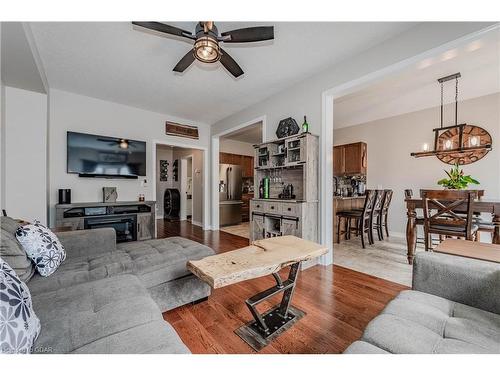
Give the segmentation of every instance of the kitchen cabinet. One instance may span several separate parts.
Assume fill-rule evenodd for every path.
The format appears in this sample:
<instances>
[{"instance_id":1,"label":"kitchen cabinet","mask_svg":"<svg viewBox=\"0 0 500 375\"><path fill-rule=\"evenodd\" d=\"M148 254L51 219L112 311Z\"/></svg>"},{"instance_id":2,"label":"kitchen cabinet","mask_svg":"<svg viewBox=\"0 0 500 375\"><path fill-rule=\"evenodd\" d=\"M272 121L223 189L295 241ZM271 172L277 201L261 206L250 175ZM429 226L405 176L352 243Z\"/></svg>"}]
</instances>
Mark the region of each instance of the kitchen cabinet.
<instances>
[{"instance_id":1,"label":"kitchen cabinet","mask_svg":"<svg viewBox=\"0 0 500 375\"><path fill-rule=\"evenodd\" d=\"M242 169L243 177L253 177L254 175L254 161L252 156L242 156Z\"/></svg>"},{"instance_id":2,"label":"kitchen cabinet","mask_svg":"<svg viewBox=\"0 0 500 375\"><path fill-rule=\"evenodd\" d=\"M254 161L252 156L241 155L221 152L219 155L219 164L231 164L240 165L242 168L242 177L254 177Z\"/></svg>"},{"instance_id":3,"label":"kitchen cabinet","mask_svg":"<svg viewBox=\"0 0 500 375\"><path fill-rule=\"evenodd\" d=\"M367 171L367 144L363 142L359 142L343 145L335 146L333 150L333 172L334 176L357 175L366 175Z\"/></svg>"},{"instance_id":4,"label":"kitchen cabinet","mask_svg":"<svg viewBox=\"0 0 500 375\"><path fill-rule=\"evenodd\" d=\"M317 241L317 226L318 202L300 202L287 200L273 199L257 199L253 198L250 203L251 209L251 236L250 241L252 242L258 239L273 237L279 235L292 235L312 241Z\"/></svg>"},{"instance_id":5,"label":"kitchen cabinet","mask_svg":"<svg viewBox=\"0 0 500 375\"><path fill-rule=\"evenodd\" d=\"M254 241L264 239L265 230L264 229L264 215L263 215L256 213L257 214L253 214L253 218L251 222L251 236Z\"/></svg>"}]
</instances>

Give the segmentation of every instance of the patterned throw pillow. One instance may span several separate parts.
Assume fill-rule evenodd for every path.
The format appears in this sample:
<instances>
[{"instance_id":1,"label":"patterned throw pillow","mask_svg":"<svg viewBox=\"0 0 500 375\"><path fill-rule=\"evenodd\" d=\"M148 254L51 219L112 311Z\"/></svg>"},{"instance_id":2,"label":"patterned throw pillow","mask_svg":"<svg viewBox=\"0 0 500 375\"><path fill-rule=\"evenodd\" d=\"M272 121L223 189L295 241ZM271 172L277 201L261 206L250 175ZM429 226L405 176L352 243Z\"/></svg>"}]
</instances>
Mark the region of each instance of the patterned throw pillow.
<instances>
[{"instance_id":1,"label":"patterned throw pillow","mask_svg":"<svg viewBox=\"0 0 500 375\"><path fill-rule=\"evenodd\" d=\"M55 272L61 263L66 257L65 249L55 234L49 229L38 222L37 222L19 227L16 232L16 237L28 256L35 264L37 271L43 276L48 276Z\"/></svg>"},{"instance_id":2,"label":"patterned throw pillow","mask_svg":"<svg viewBox=\"0 0 500 375\"><path fill-rule=\"evenodd\" d=\"M0 257L0 353L17 354L22 353L26 354L31 352L33 345L41 330L40 322L33 309L31 297L29 290L25 283L20 280L10 266Z\"/></svg>"}]
</instances>

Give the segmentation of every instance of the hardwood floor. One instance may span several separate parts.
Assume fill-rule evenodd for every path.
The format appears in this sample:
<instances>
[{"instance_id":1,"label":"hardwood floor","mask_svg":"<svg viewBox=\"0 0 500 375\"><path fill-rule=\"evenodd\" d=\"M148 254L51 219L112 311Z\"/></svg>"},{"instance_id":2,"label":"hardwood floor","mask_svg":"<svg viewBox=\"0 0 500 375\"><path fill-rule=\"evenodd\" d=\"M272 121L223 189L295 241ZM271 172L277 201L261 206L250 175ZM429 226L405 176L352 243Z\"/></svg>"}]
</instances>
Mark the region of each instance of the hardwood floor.
<instances>
[{"instance_id":1,"label":"hardwood floor","mask_svg":"<svg viewBox=\"0 0 500 375\"><path fill-rule=\"evenodd\" d=\"M345 268L338 266L316 266L300 272L292 304L306 312L306 316L258 353L340 353L352 342L359 338L368 322L376 316L392 298L407 287ZM248 281L215 290L208 300L194 305L187 305L164 313L164 319L170 323L193 353L256 353L235 334L234 330L251 320L251 315L244 303L245 299L273 285L273 277L268 277ZM171 223L158 221L158 237L165 237L179 235L206 244L218 252L228 251L248 245L248 239L218 231L205 231L188 223ZM266 310L279 302L281 296L277 296L259 306L261 311ZM283 270L282 278L286 277L288 270Z\"/></svg>"}]
</instances>

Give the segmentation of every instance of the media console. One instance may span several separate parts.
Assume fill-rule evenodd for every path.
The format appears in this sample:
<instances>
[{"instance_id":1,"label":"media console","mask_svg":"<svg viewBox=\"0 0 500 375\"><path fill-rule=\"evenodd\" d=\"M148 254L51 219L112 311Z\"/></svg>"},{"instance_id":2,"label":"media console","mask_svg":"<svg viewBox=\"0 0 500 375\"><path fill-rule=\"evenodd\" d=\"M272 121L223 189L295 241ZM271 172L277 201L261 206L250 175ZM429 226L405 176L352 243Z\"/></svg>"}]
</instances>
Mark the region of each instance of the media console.
<instances>
[{"instance_id":1,"label":"media console","mask_svg":"<svg viewBox=\"0 0 500 375\"><path fill-rule=\"evenodd\" d=\"M96 228L111 227L115 229L117 234L117 242L122 242L151 239L156 237L155 224L155 213L156 201L146 201L142 202L136 201L131 202L123 201L125 202L105 203L92 202L88 203L58 204L55 206L56 210L56 227L70 227L74 230L92 229Z\"/></svg>"}]
</instances>

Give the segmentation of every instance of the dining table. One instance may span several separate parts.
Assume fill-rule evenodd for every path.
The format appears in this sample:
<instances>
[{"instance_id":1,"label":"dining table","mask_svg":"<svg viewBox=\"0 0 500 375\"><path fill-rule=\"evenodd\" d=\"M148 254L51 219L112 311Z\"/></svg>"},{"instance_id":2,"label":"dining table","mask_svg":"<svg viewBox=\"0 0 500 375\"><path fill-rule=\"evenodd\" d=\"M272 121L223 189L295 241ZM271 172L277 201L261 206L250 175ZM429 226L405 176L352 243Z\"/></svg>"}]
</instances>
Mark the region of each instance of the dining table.
<instances>
[{"instance_id":1,"label":"dining table","mask_svg":"<svg viewBox=\"0 0 500 375\"><path fill-rule=\"evenodd\" d=\"M407 212L407 226L406 230L407 248L407 257L409 265L413 264L413 260L416 248L417 240L417 210L423 210L424 206L424 200L421 198L415 198L406 198L405 200ZM483 198L482 198L471 201L473 212L478 212L482 214L490 214L492 218L492 222L494 229L492 236L492 244L500 244L500 199ZM466 203L464 203L462 208L461 206L456 207L456 210L466 210Z\"/></svg>"}]
</instances>

